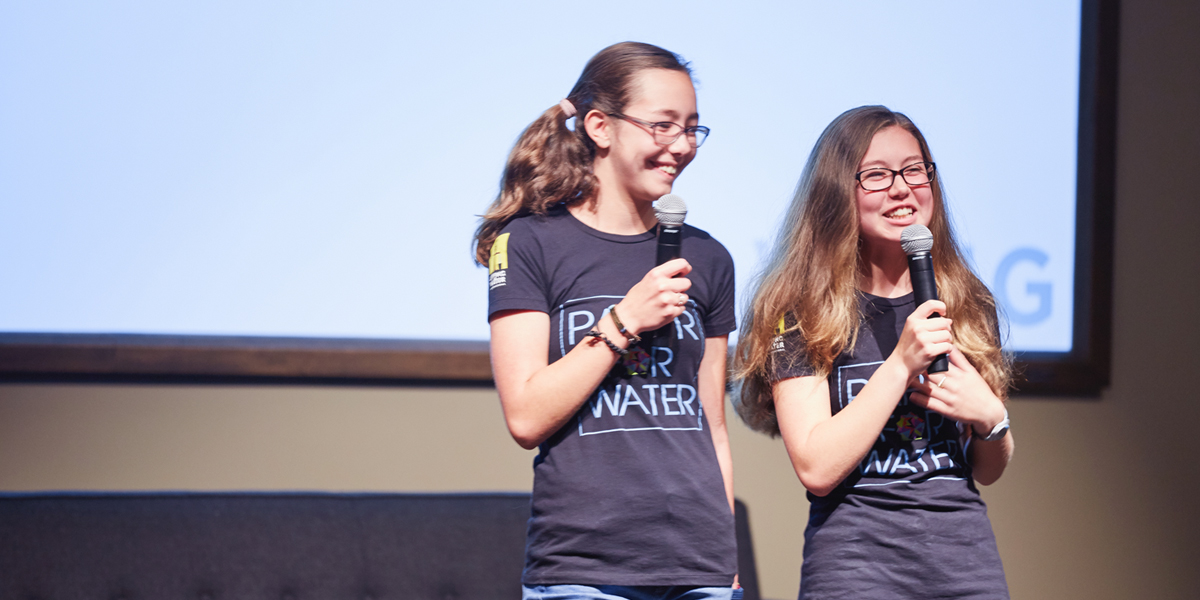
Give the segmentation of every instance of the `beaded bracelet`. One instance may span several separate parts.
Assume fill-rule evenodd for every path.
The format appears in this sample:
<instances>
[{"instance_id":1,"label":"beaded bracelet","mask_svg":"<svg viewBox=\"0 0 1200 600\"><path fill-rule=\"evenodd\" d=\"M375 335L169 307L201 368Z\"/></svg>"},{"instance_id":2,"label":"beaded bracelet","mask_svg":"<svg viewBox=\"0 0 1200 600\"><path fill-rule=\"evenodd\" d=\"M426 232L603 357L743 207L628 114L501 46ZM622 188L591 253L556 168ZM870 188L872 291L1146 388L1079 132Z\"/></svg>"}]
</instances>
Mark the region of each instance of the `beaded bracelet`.
<instances>
[{"instance_id":1,"label":"beaded bracelet","mask_svg":"<svg viewBox=\"0 0 1200 600\"><path fill-rule=\"evenodd\" d=\"M622 348L616 345L607 338L607 336L594 327L584 337L595 337L602 341L615 353L622 357L628 354L628 350Z\"/></svg>"},{"instance_id":2,"label":"beaded bracelet","mask_svg":"<svg viewBox=\"0 0 1200 600\"><path fill-rule=\"evenodd\" d=\"M615 310L615 306L614 306L608 310L614 323L617 327L620 333L628 340L632 343L637 343L641 341L640 337L627 331L627 330L619 318Z\"/></svg>"}]
</instances>

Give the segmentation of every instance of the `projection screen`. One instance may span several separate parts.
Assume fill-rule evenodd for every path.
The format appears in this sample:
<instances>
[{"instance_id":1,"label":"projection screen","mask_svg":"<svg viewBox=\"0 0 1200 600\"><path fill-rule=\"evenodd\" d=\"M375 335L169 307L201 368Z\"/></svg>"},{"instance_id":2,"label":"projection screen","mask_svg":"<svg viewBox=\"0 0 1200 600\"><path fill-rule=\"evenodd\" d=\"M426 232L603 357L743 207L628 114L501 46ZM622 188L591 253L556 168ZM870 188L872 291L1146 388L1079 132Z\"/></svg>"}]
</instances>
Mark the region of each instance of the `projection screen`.
<instances>
[{"instance_id":1,"label":"projection screen","mask_svg":"<svg viewBox=\"0 0 1200 600\"><path fill-rule=\"evenodd\" d=\"M745 301L819 131L844 109L880 103L911 116L930 141L959 236L977 273L997 295L1009 320L1006 345L1030 366L1026 391L1092 391L1107 379L1107 249L1111 216L1111 153L1115 14L1110 5L1075 1L1001 3L692 3L661 17L645 2L608 2L596 23L549 3L211 3L172 5L144 1L8 3L0 15L0 282L0 357L5 378L442 380L487 381L486 271L472 264L469 243L479 215L494 197L506 154L522 128L566 94L589 57L607 44L630 39L655 43L683 55L693 66L702 121L713 133L674 188L690 205L688 221L721 239L736 260L739 303Z\"/></svg>"}]
</instances>

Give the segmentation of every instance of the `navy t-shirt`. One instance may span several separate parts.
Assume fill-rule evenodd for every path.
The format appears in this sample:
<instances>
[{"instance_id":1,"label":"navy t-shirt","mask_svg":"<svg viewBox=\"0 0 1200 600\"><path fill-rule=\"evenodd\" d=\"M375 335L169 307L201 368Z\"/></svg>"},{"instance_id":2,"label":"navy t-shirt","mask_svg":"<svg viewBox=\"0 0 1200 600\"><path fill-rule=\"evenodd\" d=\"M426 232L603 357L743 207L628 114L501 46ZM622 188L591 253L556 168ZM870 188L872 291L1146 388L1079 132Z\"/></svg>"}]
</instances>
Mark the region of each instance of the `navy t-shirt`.
<instances>
[{"instance_id":1,"label":"navy t-shirt","mask_svg":"<svg viewBox=\"0 0 1200 600\"><path fill-rule=\"evenodd\" d=\"M573 584L730 586L736 570L736 546L733 523L711 437L698 393L698 371L707 338L725 335L735 329L733 261L723 246L704 232L688 225L683 232L682 255L693 267L686 311L658 335L642 333L643 364L621 360L570 421L541 445L534 463L534 485L523 582L528 585ZM607 234L588 227L560 207L545 216L528 216L510 221L493 245L489 267L489 317L500 311L517 309L543 311L550 317L549 362L562 358L655 264L655 232L631 236Z\"/></svg>"},{"instance_id":2,"label":"navy t-shirt","mask_svg":"<svg viewBox=\"0 0 1200 600\"><path fill-rule=\"evenodd\" d=\"M805 599L847 598L862 599L933 598L1007 599L1008 594L1002 566L984 504L974 484L967 455L970 433L968 427L908 401L910 390L903 395L870 451L837 489L825 497L808 494L811 505L805 539L800 598ZM895 347L907 317L916 309L912 293L898 298L884 298L864 294L859 308L863 317L855 347L836 357L828 381L832 415L847 407ZM795 329L777 337L772 352L773 381L814 374L814 368L805 360L803 336Z\"/></svg>"}]
</instances>

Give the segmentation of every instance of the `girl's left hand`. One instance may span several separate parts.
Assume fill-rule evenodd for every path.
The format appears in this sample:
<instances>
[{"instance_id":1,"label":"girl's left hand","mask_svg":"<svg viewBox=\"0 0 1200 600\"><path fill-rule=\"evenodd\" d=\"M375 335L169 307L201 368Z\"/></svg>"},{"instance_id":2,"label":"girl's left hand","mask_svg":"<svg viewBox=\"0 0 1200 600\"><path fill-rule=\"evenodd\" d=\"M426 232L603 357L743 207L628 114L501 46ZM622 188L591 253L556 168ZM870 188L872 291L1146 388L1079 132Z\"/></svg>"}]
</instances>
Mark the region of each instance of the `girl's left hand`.
<instances>
[{"instance_id":1,"label":"girl's left hand","mask_svg":"<svg viewBox=\"0 0 1200 600\"><path fill-rule=\"evenodd\" d=\"M990 387L974 367L958 349L954 348L949 355L949 371L942 373L924 374L925 381L913 385L910 401L925 408L935 411L949 418L970 425L977 431L985 434L1004 418L1004 404L992 391Z\"/></svg>"}]
</instances>

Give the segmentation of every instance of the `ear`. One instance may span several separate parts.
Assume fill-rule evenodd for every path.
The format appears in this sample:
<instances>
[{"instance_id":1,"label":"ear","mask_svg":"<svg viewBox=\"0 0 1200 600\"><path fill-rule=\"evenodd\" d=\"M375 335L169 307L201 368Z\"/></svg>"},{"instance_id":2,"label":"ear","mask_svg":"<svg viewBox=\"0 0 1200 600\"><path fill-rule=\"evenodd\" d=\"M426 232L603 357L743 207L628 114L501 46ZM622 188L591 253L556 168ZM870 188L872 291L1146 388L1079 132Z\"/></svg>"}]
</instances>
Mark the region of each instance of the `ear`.
<instances>
[{"instance_id":1,"label":"ear","mask_svg":"<svg viewBox=\"0 0 1200 600\"><path fill-rule=\"evenodd\" d=\"M606 149L610 147L612 143L611 136L611 122L605 114L597 110L590 110L583 119L583 123L586 134L591 138L598 148L602 149Z\"/></svg>"}]
</instances>

